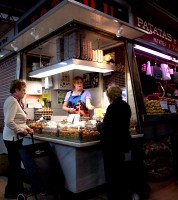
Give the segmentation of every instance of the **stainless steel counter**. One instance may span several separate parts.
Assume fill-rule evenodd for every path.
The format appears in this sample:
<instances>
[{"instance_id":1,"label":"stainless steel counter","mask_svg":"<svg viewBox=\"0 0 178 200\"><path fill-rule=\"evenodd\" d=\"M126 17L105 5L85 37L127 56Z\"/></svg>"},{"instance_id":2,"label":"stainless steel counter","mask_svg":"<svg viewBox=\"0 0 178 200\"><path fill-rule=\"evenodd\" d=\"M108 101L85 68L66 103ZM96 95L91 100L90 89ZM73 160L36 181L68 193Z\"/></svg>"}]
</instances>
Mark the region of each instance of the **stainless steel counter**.
<instances>
[{"instance_id":1,"label":"stainless steel counter","mask_svg":"<svg viewBox=\"0 0 178 200\"><path fill-rule=\"evenodd\" d=\"M34 138L39 140L51 142L65 145L76 147L86 147L95 145L100 143L100 140L94 141L85 142L71 141L63 139L50 137L45 136L44 137L42 133L41 135L34 134ZM142 134L132 134L131 136L133 139L136 138L144 137L144 135ZM28 135L27 137L29 137Z\"/></svg>"},{"instance_id":2,"label":"stainless steel counter","mask_svg":"<svg viewBox=\"0 0 178 200\"><path fill-rule=\"evenodd\" d=\"M49 138L49 137L38 136L34 134L34 142L37 143L45 141L49 142L53 150L56 155L62 169L65 179L65 188L70 191L74 193L79 193L89 189L91 189L104 184L105 182L105 178L104 171L102 154L101 149L99 145L100 141L85 142L84 143L74 142L58 139ZM24 138L23 145L27 145L32 143L30 136Z\"/></svg>"},{"instance_id":3,"label":"stainless steel counter","mask_svg":"<svg viewBox=\"0 0 178 200\"><path fill-rule=\"evenodd\" d=\"M38 135L34 134L34 139L35 143L44 141L48 141L52 147L57 157L62 169L65 179L65 185L66 189L74 193L78 193L101 185L105 183L105 177L104 172L103 159L100 145L100 141L83 142L79 142L69 141L61 139L53 138L51 136L47 137L42 135ZM31 140L30 136L24 138L24 145L31 144ZM132 135L132 138L144 137L140 134L135 134L137 135Z\"/></svg>"}]
</instances>

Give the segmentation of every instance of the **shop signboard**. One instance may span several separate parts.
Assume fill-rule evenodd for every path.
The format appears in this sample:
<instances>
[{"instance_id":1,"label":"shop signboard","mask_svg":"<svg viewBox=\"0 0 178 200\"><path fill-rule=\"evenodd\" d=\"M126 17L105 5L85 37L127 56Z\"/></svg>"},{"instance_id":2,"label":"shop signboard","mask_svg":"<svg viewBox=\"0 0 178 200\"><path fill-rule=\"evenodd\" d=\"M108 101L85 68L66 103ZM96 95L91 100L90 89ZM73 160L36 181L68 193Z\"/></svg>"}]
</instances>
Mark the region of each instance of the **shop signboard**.
<instances>
[{"instance_id":1,"label":"shop signboard","mask_svg":"<svg viewBox=\"0 0 178 200\"><path fill-rule=\"evenodd\" d=\"M80 3L86 6L88 6L104 13L111 16L126 22L128 23L129 21L129 16L128 7L117 2L110 0L111 1L105 0L76 0L76 2ZM49 1L44 1L44 3L42 4L26 17L18 23L18 32L22 31L24 29L37 20L52 9L65 0L47 0Z\"/></svg>"},{"instance_id":2,"label":"shop signboard","mask_svg":"<svg viewBox=\"0 0 178 200\"><path fill-rule=\"evenodd\" d=\"M11 40L13 38L14 34L14 29L11 29L7 34L0 38L0 51L4 51L2 47L2 50L1 47Z\"/></svg>"},{"instance_id":3,"label":"shop signboard","mask_svg":"<svg viewBox=\"0 0 178 200\"><path fill-rule=\"evenodd\" d=\"M172 36L167 30L163 30L161 27L156 25L141 17L137 16L135 16L134 19L134 25L140 29L141 29L147 32L148 34L143 36L139 38L156 45L158 47L160 47L164 49L169 50L175 53L178 53L178 39Z\"/></svg>"}]
</instances>

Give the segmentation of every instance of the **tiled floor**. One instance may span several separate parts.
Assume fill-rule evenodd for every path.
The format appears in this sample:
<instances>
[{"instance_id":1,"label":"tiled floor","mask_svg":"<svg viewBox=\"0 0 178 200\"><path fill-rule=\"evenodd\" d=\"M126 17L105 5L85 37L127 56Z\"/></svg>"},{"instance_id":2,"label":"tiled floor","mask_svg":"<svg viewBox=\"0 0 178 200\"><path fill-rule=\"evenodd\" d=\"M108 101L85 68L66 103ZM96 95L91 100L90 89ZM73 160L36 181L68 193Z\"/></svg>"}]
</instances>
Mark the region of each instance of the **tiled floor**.
<instances>
[{"instance_id":1,"label":"tiled floor","mask_svg":"<svg viewBox=\"0 0 178 200\"><path fill-rule=\"evenodd\" d=\"M97 190L87 191L89 192L82 193L79 195L75 195L70 193L66 193L65 196L66 198L63 200L105 200L107 199L106 196L104 189L104 187L100 187L102 188L97 188ZM3 176L0 176L0 200L6 200L6 198L4 198L4 191L7 181L7 177ZM38 199L41 200L50 200L53 199L48 196L48 198L42 196L38 196ZM34 196L30 196L32 197L28 197L28 200L33 200L35 199ZM26 185L26 187L29 187L29 185ZM7 199L10 200L12 199Z\"/></svg>"},{"instance_id":2,"label":"tiled floor","mask_svg":"<svg viewBox=\"0 0 178 200\"><path fill-rule=\"evenodd\" d=\"M178 200L178 185L175 184L175 179L171 179L161 182L150 182L149 184L151 188L151 190L150 197L147 199L150 200ZM97 188L97 190L92 190L79 195L75 195L68 193L66 195L64 200L107 200L104 186L100 188ZM8 200L4 198L4 189L7 181L7 177L3 176L0 176L0 200ZM53 200L50 197L38 196L38 200ZM28 200L35 200L34 196L30 196L32 197L28 197ZM116 200L123 200L121 199L113 199ZM26 185L27 187L30 185ZM7 199L10 200L12 199ZM143 199L138 199L141 200Z\"/></svg>"}]
</instances>

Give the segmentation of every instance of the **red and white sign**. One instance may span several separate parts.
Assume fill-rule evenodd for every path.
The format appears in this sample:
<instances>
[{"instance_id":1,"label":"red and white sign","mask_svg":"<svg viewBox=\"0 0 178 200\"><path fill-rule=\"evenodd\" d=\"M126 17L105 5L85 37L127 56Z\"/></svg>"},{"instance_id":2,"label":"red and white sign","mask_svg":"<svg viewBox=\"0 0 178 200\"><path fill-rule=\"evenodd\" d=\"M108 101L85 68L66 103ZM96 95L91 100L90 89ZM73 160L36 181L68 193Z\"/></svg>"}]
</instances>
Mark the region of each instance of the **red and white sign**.
<instances>
[{"instance_id":1,"label":"red and white sign","mask_svg":"<svg viewBox=\"0 0 178 200\"><path fill-rule=\"evenodd\" d=\"M158 46L167 49L165 50L170 50L176 53L178 53L178 39L174 38L170 33L164 30L158 26L147 21L142 18L137 16L138 17L134 17L134 25L139 28L143 30L148 32L149 33L145 36L140 37L146 41L150 42L157 45Z\"/></svg>"}]
</instances>

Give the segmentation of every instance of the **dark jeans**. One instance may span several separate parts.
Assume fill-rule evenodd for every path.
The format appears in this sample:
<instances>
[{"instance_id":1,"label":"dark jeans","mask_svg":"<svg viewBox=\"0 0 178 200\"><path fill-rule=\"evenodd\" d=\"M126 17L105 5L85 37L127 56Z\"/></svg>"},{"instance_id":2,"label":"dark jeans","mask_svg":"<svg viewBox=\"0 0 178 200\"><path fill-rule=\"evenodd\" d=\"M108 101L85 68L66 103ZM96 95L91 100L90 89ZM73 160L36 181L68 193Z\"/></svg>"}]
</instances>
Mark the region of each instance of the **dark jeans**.
<instances>
[{"instance_id":1,"label":"dark jeans","mask_svg":"<svg viewBox=\"0 0 178 200\"><path fill-rule=\"evenodd\" d=\"M127 183L126 182L124 166L124 157L125 159L124 153L119 153L117 150L113 151L109 151L107 147L104 147L102 150L104 162L105 177L106 181L107 197L108 200L112 200L116 199L123 200L129 200Z\"/></svg>"},{"instance_id":2,"label":"dark jeans","mask_svg":"<svg viewBox=\"0 0 178 200\"><path fill-rule=\"evenodd\" d=\"M17 194L23 190L23 183L21 169L21 160L19 152L19 150L22 146L22 140L14 141L10 141L4 140L5 145L7 149L8 154L9 166L8 177L8 181L5 189L5 193L12 194Z\"/></svg>"}]
</instances>

